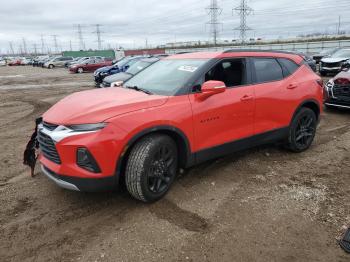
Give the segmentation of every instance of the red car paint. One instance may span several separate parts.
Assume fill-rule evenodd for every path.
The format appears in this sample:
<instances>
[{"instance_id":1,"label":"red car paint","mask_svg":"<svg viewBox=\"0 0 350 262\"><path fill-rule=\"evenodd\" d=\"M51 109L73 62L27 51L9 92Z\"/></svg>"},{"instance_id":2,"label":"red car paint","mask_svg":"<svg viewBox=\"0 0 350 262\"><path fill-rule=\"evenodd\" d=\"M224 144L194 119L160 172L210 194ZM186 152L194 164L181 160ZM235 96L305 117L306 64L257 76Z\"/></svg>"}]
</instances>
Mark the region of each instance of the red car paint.
<instances>
[{"instance_id":1,"label":"red car paint","mask_svg":"<svg viewBox=\"0 0 350 262\"><path fill-rule=\"evenodd\" d=\"M7 64L10 66L17 66L22 65L22 64L20 59L16 59L16 60L11 61Z\"/></svg>"},{"instance_id":2,"label":"red car paint","mask_svg":"<svg viewBox=\"0 0 350 262\"><path fill-rule=\"evenodd\" d=\"M191 93L183 95L171 96L150 95L132 90L121 88L100 89L76 93L65 98L56 104L43 115L43 121L53 124L67 126L75 124L99 123L104 122L109 124L101 131L67 137L55 145L61 158L62 164L55 164L41 154L39 158L40 162L51 171L62 176L93 179L110 178L116 176L116 170L122 170L122 157L136 139L158 128L167 127L168 131L179 130L184 136L188 142L189 154L194 156L197 152L266 132L288 127L295 113L304 102L311 101L322 110L323 91L318 82L320 78L303 62L303 58L295 54L267 52L247 52L210 53L199 53L175 55L164 59L197 59L218 60L228 58L272 57L287 58L300 65L296 72L282 80L259 84L253 84L240 88L227 89L208 98L203 99L203 93ZM101 169L100 173L92 173L83 169L76 164L76 152L79 147L87 148L93 156Z\"/></svg>"},{"instance_id":3,"label":"red car paint","mask_svg":"<svg viewBox=\"0 0 350 262\"><path fill-rule=\"evenodd\" d=\"M112 64L112 61L100 61L92 63L77 64L69 68L69 71L73 73L78 73L80 68L84 71L82 72L93 72L102 67L109 66L113 65Z\"/></svg>"}]
</instances>

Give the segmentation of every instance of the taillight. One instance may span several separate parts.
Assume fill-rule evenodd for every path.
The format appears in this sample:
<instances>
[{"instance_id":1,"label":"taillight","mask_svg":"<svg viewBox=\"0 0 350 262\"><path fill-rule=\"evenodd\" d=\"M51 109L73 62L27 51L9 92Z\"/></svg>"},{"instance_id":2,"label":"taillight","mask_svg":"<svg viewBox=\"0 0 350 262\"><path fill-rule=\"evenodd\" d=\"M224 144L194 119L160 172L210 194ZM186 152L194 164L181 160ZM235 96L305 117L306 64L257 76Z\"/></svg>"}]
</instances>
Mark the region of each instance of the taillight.
<instances>
[{"instance_id":1,"label":"taillight","mask_svg":"<svg viewBox=\"0 0 350 262\"><path fill-rule=\"evenodd\" d=\"M338 78L340 79L336 79L334 82L335 84L342 85L350 85L350 80L346 78Z\"/></svg>"}]
</instances>

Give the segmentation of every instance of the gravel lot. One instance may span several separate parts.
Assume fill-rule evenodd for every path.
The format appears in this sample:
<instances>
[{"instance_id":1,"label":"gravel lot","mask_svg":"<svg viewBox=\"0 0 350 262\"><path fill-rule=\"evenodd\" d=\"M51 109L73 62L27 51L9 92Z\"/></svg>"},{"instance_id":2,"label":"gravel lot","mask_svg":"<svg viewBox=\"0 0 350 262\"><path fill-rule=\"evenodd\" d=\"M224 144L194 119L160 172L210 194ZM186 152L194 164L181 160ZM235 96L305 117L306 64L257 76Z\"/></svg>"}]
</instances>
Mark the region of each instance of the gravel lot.
<instances>
[{"instance_id":1,"label":"gravel lot","mask_svg":"<svg viewBox=\"0 0 350 262\"><path fill-rule=\"evenodd\" d=\"M350 256L338 248L337 239L350 224L350 111L327 110L323 116L315 143L309 151L301 154L292 154L273 145L246 151L198 166L187 171L178 178L171 191L164 200L148 205L133 200L123 189L118 192L98 194L87 194L63 190L54 185L38 169L36 178L30 178L28 169L22 165L22 153L34 127L33 120L60 99L73 92L93 88L92 74L73 75L62 69L52 70L28 67L2 67L0 71L0 141L2 148L0 152L0 261L328 261L350 261Z\"/></svg>"}]
</instances>

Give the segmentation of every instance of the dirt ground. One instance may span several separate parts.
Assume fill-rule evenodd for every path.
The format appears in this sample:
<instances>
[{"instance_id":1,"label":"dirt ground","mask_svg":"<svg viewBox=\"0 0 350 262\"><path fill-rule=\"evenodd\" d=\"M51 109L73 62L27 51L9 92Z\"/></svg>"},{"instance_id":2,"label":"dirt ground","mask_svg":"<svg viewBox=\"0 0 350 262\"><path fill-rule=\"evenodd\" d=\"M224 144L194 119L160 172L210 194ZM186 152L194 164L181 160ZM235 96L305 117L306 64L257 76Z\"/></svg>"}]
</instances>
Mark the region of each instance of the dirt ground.
<instances>
[{"instance_id":1,"label":"dirt ground","mask_svg":"<svg viewBox=\"0 0 350 262\"><path fill-rule=\"evenodd\" d=\"M165 200L149 205L134 201L125 191L97 194L88 194L63 190L52 183L37 169L35 179L29 177L29 169L22 165L22 152L34 128L33 121L59 99L76 91L93 88L92 74L72 75L63 69L52 70L28 67L5 67L0 69L0 186L0 261L304 261L350 261L350 256L340 249L336 241L350 224L350 111L327 110L323 116L314 145L309 151L301 154L293 154L274 146L266 146L236 154L192 168L179 176Z\"/></svg>"}]
</instances>

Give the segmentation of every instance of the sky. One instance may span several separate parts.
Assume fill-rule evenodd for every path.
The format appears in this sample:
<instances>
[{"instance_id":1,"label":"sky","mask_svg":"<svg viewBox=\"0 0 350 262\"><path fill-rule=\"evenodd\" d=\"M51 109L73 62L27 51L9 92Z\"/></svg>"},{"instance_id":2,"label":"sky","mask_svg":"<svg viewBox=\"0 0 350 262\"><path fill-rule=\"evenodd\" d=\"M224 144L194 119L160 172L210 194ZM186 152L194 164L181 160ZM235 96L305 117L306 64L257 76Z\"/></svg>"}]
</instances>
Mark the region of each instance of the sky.
<instances>
[{"instance_id":1,"label":"sky","mask_svg":"<svg viewBox=\"0 0 350 262\"><path fill-rule=\"evenodd\" d=\"M207 8L211 1L207 0L104 0L2 0L0 6L0 53L6 53L10 51L10 41L15 52L24 47L24 41L28 51L34 51L35 45L38 51L42 49L41 40L42 35L44 42L44 49L55 50L53 35L57 35L58 50L69 50L71 45L73 50L80 49L77 25L81 23L83 36L86 48L97 49L98 45L95 24L101 24L101 32L102 44L104 48L120 46L127 48L141 48L147 45L151 47L171 42L190 41L207 41L211 39L210 32L210 26L206 24L210 19ZM291 38L301 34L306 34L315 32L326 33L336 33L339 16L341 20L341 29L350 33L350 0L247 0L250 7L254 10L247 18L247 24L252 30L248 32L248 38L253 37L266 39ZM232 9L239 6L241 0L218 0L218 4L222 11L218 18L220 24L219 40L230 40L239 38L239 32L232 29L239 27L241 17Z\"/></svg>"}]
</instances>

